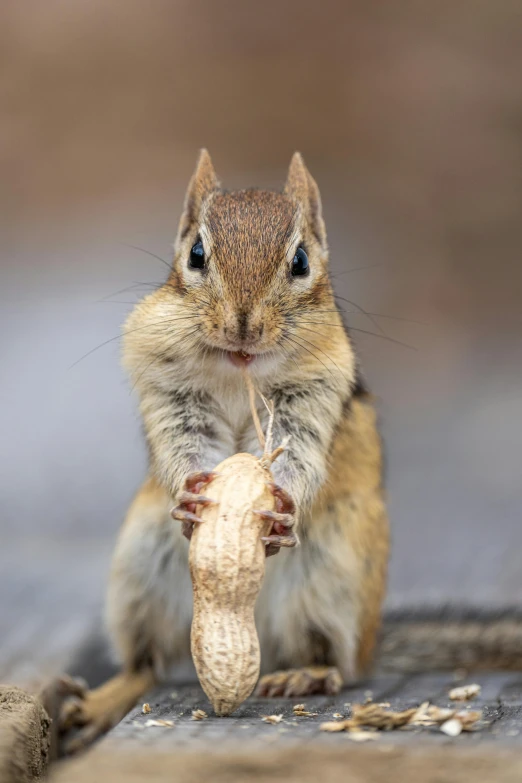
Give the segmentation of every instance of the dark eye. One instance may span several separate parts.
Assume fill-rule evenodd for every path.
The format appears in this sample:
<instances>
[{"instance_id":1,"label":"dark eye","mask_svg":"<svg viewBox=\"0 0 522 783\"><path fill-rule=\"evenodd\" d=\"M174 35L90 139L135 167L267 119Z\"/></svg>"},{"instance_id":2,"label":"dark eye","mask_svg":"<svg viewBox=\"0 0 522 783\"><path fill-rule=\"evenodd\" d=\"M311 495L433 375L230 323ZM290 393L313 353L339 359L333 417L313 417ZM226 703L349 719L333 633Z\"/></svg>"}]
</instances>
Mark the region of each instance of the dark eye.
<instances>
[{"instance_id":1,"label":"dark eye","mask_svg":"<svg viewBox=\"0 0 522 783\"><path fill-rule=\"evenodd\" d=\"M292 276L301 276L306 274L309 270L309 265L308 258L306 253L302 247L298 247L292 262L291 270Z\"/></svg>"},{"instance_id":2,"label":"dark eye","mask_svg":"<svg viewBox=\"0 0 522 783\"><path fill-rule=\"evenodd\" d=\"M195 269L203 269L205 265L205 255L203 245L201 239L198 238L196 242L192 247L190 252L189 263L189 267Z\"/></svg>"}]
</instances>

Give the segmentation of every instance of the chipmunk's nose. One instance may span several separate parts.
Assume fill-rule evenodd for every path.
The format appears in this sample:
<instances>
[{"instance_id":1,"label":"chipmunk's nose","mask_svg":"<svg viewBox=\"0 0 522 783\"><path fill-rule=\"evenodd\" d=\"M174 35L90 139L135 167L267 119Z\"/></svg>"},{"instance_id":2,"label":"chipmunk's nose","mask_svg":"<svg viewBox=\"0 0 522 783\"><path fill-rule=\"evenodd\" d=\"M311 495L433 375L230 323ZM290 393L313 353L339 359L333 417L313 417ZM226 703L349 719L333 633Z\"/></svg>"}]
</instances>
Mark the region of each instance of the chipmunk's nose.
<instances>
[{"instance_id":1,"label":"chipmunk's nose","mask_svg":"<svg viewBox=\"0 0 522 783\"><path fill-rule=\"evenodd\" d=\"M252 311L243 308L229 314L225 320L224 329L224 334L227 339L242 344L251 344L260 339L264 331L264 323L260 319L255 317Z\"/></svg>"},{"instance_id":2,"label":"chipmunk's nose","mask_svg":"<svg viewBox=\"0 0 522 783\"><path fill-rule=\"evenodd\" d=\"M249 315L246 309L238 312L237 320L238 336L240 340L245 340L248 335L248 325Z\"/></svg>"}]
</instances>

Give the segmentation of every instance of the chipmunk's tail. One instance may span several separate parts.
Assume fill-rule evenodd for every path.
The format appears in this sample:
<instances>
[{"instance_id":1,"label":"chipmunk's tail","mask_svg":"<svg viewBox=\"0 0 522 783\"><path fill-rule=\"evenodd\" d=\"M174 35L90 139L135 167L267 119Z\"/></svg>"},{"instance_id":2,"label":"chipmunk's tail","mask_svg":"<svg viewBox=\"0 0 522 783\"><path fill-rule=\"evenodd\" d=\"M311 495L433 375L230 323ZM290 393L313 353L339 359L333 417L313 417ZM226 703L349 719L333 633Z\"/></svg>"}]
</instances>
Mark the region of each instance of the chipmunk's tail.
<instances>
[{"instance_id":1,"label":"chipmunk's tail","mask_svg":"<svg viewBox=\"0 0 522 783\"><path fill-rule=\"evenodd\" d=\"M522 610L514 608L495 610L482 610L448 607L433 609L398 610L385 614L381 633L380 649L377 662L380 668L394 671L417 672L432 669L464 669L470 671L478 669L503 670L522 670Z\"/></svg>"}]
</instances>

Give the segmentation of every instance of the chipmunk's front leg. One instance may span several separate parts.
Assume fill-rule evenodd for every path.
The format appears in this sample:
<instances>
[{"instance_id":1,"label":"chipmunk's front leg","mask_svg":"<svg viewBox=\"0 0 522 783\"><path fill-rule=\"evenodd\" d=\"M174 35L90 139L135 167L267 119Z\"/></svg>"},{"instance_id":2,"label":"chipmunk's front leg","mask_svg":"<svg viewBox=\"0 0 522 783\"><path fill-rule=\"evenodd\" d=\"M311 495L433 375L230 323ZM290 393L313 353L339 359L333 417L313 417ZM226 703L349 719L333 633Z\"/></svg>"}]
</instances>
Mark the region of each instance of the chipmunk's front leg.
<instances>
[{"instance_id":1,"label":"chipmunk's front leg","mask_svg":"<svg viewBox=\"0 0 522 783\"><path fill-rule=\"evenodd\" d=\"M325 381L320 383L274 390L270 396L274 403L275 414L274 429L274 444L289 440L286 449L272 466L275 481L271 488L276 498L276 512L262 512L263 518L274 522L272 530L267 539L267 554L274 554L280 547L295 546L298 541L298 535L295 531L301 518L311 507L327 476L327 455L336 416L340 412L338 399ZM316 416L310 415L315 410Z\"/></svg>"},{"instance_id":2,"label":"chipmunk's front leg","mask_svg":"<svg viewBox=\"0 0 522 783\"><path fill-rule=\"evenodd\" d=\"M217 474L211 469L233 450L233 444L229 442L230 436L226 429L218 427L219 418L209 395L199 392L169 394L165 402L165 413L160 427L149 427L147 433L154 457L153 464L156 473L178 503L170 512L173 518L182 522L182 534L190 541L195 523L202 521L197 512L197 507L211 506L215 502L203 492ZM169 446L169 441L176 444L175 452Z\"/></svg>"},{"instance_id":3,"label":"chipmunk's front leg","mask_svg":"<svg viewBox=\"0 0 522 783\"><path fill-rule=\"evenodd\" d=\"M202 491L211 481L214 476L213 468L234 451L234 442L230 430L223 422L216 404L210 394L197 390L170 390L159 392L155 390L143 398L141 406L149 448L152 472L158 481L179 503L173 511L174 518L183 522L185 535L189 538L193 524L200 519L195 514L197 505L208 505L212 502Z\"/></svg>"}]
</instances>

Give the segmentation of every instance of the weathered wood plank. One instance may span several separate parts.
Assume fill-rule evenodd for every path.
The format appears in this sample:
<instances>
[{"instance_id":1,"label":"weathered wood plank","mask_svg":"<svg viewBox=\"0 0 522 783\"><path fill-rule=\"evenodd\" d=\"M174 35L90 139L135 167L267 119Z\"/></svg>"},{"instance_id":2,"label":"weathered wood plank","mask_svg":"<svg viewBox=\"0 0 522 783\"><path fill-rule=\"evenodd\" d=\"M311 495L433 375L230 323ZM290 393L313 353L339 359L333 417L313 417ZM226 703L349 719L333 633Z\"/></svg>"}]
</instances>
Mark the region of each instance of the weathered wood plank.
<instances>
[{"instance_id":1,"label":"weathered wood plank","mask_svg":"<svg viewBox=\"0 0 522 783\"><path fill-rule=\"evenodd\" d=\"M429 673L403 679L402 683L387 677L378 677L365 683L365 688L345 689L336 697L317 696L304 699L249 699L229 718L218 718L213 715L212 708L198 685L162 686L149 693L144 700L150 704L152 712L144 716L139 705L109 734L110 742L127 746L129 742L137 747L165 749L176 747L205 747L206 752L218 751L224 747L239 743L253 747L274 743L307 745L311 742L334 746L348 741L344 734L329 734L319 731L321 722L333 720L334 713L349 715L350 704L364 701L370 689L376 702L386 699L393 709L401 709L430 700L441 706L457 705L448 698L448 689L455 684L447 674ZM478 731L464 734L453 741L436 729L397 730L380 734L379 741L400 746L426 742L430 744L445 744L457 742L467 746L480 744L487 740L498 742L520 744L522 740L522 692L511 691L510 707L501 704L500 694L504 692L507 678L494 673L483 673L472 679L482 685L483 693L478 699L457 706L483 709L488 724ZM175 728L146 728L145 723L151 718L173 721ZM318 713L313 717L295 717L292 709L294 705L304 701L309 712ZM263 723L262 715L283 714L283 721L275 725ZM195 708L207 711L208 717L201 721L192 721L192 712Z\"/></svg>"}]
</instances>

